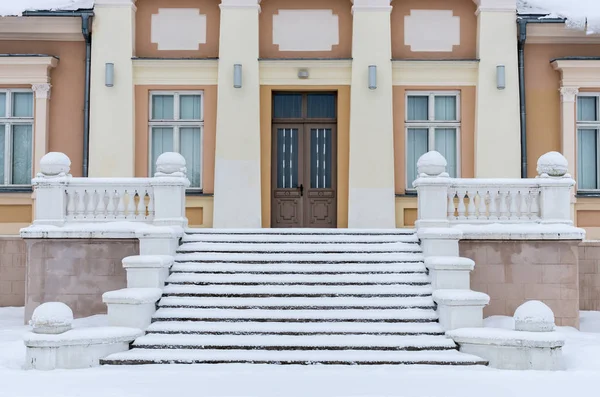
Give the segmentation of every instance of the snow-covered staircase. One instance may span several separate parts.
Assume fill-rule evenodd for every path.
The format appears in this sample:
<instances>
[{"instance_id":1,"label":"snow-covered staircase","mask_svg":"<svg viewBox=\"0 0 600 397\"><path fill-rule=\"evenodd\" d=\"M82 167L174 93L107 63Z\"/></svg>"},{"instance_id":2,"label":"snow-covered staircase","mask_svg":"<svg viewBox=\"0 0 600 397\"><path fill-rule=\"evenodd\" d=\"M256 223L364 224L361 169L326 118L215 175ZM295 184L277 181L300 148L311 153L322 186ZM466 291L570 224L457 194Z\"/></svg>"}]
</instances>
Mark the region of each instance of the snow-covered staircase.
<instances>
[{"instance_id":1,"label":"snow-covered staircase","mask_svg":"<svg viewBox=\"0 0 600 397\"><path fill-rule=\"evenodd\" d=\"M333 364L426 364L469 365L486 364L480 358L458 352L455 343L446 337L437 320L431 288L418 239L413 230L296 230L265 229L261 230L189 230L179 249L156 313L146 335L137 339L130 351L112 355L101 361L106 364L203 363Z\"/></svg>"}]
</instances>

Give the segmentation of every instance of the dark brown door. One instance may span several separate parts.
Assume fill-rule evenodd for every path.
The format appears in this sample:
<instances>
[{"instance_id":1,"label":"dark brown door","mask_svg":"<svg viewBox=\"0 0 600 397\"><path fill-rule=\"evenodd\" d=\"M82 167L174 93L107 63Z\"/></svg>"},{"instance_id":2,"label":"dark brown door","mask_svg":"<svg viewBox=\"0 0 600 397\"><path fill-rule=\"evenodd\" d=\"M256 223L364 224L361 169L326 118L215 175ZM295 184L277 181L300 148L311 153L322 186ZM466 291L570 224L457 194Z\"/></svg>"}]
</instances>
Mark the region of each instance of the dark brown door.
<instances>
[{"instance_id":1,"label":"dark brown door","mask_svg":"<svg viewBox=\"0 0 600 397\"><path fill-rule=\"evenodd\" d=\"M336 167L337 161L337 135L335 119L335 94L309 94L283 93L274 95L274 116L273 124L272 173L272 227L288 227L329 228L336 227L337 221Z\"/></svg>"}]
</instances>

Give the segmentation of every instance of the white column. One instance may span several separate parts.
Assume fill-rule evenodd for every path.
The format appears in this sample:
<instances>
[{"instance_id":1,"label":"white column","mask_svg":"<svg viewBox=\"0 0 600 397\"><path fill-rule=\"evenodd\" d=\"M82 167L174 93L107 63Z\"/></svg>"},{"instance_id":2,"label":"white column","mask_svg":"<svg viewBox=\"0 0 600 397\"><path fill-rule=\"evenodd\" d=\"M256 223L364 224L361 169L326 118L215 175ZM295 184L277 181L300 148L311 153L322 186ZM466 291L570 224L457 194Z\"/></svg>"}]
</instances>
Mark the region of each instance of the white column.
<instances>
[{"instance_id":1,"label":"white column","mask_svg":"<svg viewBox=\"0 0 600 397\"><path fill-rule=\"evenodd\" d=\"M571 168L569 171L576 173L577 162L576 161L576 99L579 92L578 87L563 87L560 88L561 98L561 152L566 159ZM570 201L571 205L571 220L575 221L576 186L571 187Z\"/></svg>"},{"instance_id":2,"label":"white column","mask_svg":"<svg viewBox=\"0 0 600 397\"><path fill-rule=\"evenodd\" d=\"M348 227L353 228L395 228L395 206L393 130L391 45L391 29L390 16L392 7L389 0L354 0L353 13L353 63L351 93L349 186L349 214ZM376 88L369 87L369 69L371 65L376 66Z\"/></svg>"},{"instance_id":3,"label":"white column","mask_svg":"<svg viewBox=\"0 0 600 397\"><path fill-rule=\"evenodd\" d=\"M480 61L477 88L475 144L475 178L494 178L499 177L520 178L521 173L518 64L517 47L516 0L474 0L478 7L477 13L478 17L477 56ZM500 90L497 85L497 68L500 64L505 67L506 87Z\"/></svg>"},{"instance_id":4,"label":"white column","mask_svg":"<svg viewBox=\"0 0 600 397\"><path fill-rule=\"evenodd\" d=\"M261 228L260 145L260 124L259 47L259 27L258 22L260 7L257 0L222 0L221 9L218 81L218 91L215 174L214 213L213 224L215 228ZM234 68L236 64L241 65L241 88L234 88Z\"/></svg>"},{"instance_id":5,"label":"white column","mask_svg":"<svg viewBox=\"0 0 600 397\"><path fill-rule=\"evenodd\" d=\"M34 118L35 122L34 129L34 155L33 162L35 176L40 172L40 161L44 155L48 152L49 128L49 105L51 90L51 85L48 83L44 83L40 84L33 84L32 89L35 94L35 113Z\"/></svg>"},{"instance_id":6,"label":"white column","mask_svg":"<svg viewBox=\"0 0 600 397\"><path fill-rule=\"evenodd\" d=\"M89 177L133 177L135 157L134 140L134 95L132 57L134 54L135 0L95 0L93 27L91 79ZM114 86L108 88L105 84L105 69L107 63L114 63Z\"/></svg>"}]
</instances>

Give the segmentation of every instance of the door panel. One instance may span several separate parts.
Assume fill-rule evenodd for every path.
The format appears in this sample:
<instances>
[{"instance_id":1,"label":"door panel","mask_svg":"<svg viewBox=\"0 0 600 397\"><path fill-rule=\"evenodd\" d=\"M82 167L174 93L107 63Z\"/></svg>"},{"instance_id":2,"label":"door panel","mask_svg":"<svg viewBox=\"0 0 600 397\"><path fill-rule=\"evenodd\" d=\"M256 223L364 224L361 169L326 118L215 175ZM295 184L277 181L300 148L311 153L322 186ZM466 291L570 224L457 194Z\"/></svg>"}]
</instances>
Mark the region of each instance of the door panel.
<instances>
[{"instance_id":1,"label":"door panel","mask_svg":"<svg viewBox=\"0 0 600 397\"><path fill-rule=\"evenodd\" d=\"M307 161L309 165L306 174L310 176L306 184L307 190L305 197L305 227L320 228L318 227L331 228L336 227L337 201L335 187L335 173L336 155L335 144L336 140L335 133L335 125L306 125L305 147L309 147Z\"/></svg>"},{"instance_id":2,"label":"door panel","mask_svg":"<svg viewBox=\"0 0 600 397\"><path fill-rule=\"evenodd\" d=\"M303 139L301 134L303 129L303 125L274 126L273 143L273 160L274 164L273 181L273 189L272 227L284 227L291 228L303 226L303 201L302 192L299 187L303 178L303 166L304 160L302 154Z\"/></svg>"}]
</instances>

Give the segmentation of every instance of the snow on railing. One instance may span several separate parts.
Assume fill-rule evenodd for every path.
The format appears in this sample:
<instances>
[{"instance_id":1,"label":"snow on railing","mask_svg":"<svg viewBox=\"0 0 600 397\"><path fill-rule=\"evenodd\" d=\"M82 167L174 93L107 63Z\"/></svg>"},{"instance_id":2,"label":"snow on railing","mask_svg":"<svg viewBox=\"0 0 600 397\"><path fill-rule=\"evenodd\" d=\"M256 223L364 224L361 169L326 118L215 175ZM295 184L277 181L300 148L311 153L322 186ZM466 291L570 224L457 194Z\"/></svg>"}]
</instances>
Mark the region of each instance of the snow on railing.
<instances>
[{"instance_id":1,"label":"snow on railing","mask_svg":"<svg viewBox=\"0 0 600 397\"><path fill-rule=\"evenodd\" d=\"M418 194L418 216L417 227L441 227L458 224L490 224L495 223L514 224L537 223L550 224L554 223L571 225L571 189L576 183L567 172L568 166L566 159L559 153L551 152L541 156L538 162L538 174L537 178L517 179L468 179L450 178L446 171L447 162L439 152L432 151L422 155L417 164L419 176L413 184Z\"/></svg>"},{"instance_id":2,"label":"snow on railing","mask_svg":"<svg viewBox=\"0 0 600 397\"><path fill-rule=\"evenodd\" d=\"M179 153L163 153L157 160L157 171L153 178L75 178L70 175L70 160L64 153L48 153L40 161L41 171L32 182L35 189L36 199L34 225L46 225L63 226L70 223L131 222L142 222L157 225L168 225L187 226L185 214L185 189L190 185L186 175L185 159Z\"/></svg>"}]
</instances>

